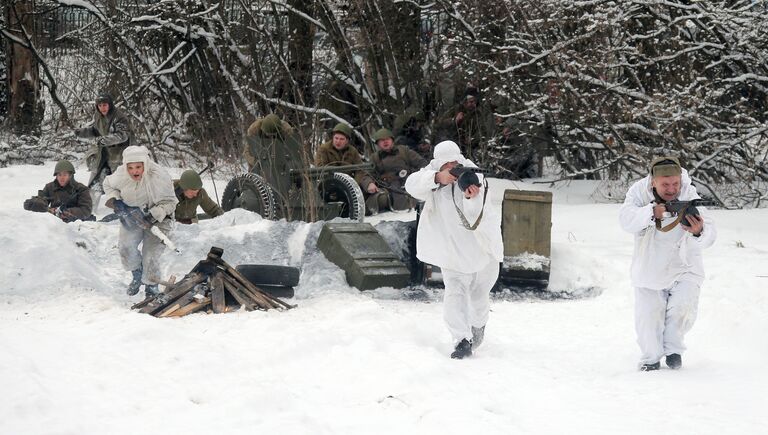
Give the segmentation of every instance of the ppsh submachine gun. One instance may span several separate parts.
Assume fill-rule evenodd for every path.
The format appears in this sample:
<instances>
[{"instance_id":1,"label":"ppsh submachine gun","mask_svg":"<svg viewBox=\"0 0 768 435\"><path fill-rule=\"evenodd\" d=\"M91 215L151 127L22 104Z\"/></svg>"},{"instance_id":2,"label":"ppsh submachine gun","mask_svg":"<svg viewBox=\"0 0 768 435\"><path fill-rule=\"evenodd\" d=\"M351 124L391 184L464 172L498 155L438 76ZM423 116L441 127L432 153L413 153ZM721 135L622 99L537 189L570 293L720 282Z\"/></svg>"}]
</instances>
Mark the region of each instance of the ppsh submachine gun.
<instances>
[{"instance_id":1,"label":"ppsh submachine gun","mask_svg":"<svg viewBox=\"0 0 768 435\"><path fill-rule=\"evenodd\" d=\"M699 216L700 212L697 208L698 206L705 207L716 206L720 205L719 203L711 200L699 199L694 199L686 201L674 200L663 203L667 212L668 212L675 216L681 216L680 223L686 226L690 226L690 222L688 221L687 216Z\"/></svg>"}]
</instances>

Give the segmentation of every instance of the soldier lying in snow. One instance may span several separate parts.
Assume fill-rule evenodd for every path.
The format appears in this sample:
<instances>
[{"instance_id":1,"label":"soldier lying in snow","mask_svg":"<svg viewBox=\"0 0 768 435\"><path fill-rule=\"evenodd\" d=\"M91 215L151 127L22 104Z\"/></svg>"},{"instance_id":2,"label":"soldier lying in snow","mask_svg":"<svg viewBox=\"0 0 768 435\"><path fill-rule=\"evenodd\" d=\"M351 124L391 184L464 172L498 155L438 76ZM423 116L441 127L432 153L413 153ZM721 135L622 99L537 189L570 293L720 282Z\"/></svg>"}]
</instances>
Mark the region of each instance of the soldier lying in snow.
<instances>
[{"instance_id":1,"label":"soldier lying in snow","mask_svg":"<svg viewBox=\"0 0 768 435\"><path fill-rule=\"evenodd\" d=\"M35 197L25 200L23 205L25 210L37 212L48 212L58 217L63 221L68 223L77 220L95 220L95 217L91 214L92 204L89 188L74 180L75 169L71 162L63 160L56 164L54 171L55 180L47 184Z\"/></svg>"}]
</instances>

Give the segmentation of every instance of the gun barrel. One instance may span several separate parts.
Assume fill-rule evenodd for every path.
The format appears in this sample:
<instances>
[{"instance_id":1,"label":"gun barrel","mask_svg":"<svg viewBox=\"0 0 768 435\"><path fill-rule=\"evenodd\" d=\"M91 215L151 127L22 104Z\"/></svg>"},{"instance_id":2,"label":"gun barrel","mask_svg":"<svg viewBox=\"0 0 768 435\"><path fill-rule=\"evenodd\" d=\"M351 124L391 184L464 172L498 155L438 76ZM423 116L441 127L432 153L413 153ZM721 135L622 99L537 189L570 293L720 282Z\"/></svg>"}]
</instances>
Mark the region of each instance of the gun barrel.
<instances>
[{"instance_id":1,"label":"gun barrel","mask_svg":"<svg viewBox=\"0 0 768 435\"><path fill-rule=\"evenodd\" d=\"M363 163L361 164L346 165L336 166L328 165L320 167L316 167L300 169L290 169L289 171L290 175L304 175L315 176L337 172L348 172L360 170L373 170L373 163Z\"/></svg>"}]
</instances>

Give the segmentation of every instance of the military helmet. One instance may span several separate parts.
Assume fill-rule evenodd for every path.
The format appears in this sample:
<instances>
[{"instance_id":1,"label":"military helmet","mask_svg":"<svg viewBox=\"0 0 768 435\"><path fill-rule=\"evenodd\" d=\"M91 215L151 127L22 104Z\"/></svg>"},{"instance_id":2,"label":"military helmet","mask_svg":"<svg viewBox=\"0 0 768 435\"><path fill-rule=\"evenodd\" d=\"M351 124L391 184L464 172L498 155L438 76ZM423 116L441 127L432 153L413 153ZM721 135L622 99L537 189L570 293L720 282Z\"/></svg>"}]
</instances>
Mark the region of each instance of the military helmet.
<instances>
[{"instance_id":1,"label":"military helmet","mask_svg":"<svg viewBox=\"0 0 768 435\"><path fill-rule=\"evenodd\" d=\"M63 172L69 172L74 175L75 173L75 169L73 165L70 161L66 160L61 160L55 165L54 174L54 176L58 175L58 173Z\"/></svg>"},{"instance_id":2,"label":"military helmet","mask_svg":"<svg viewBox=\"0 0 768 435\"><path fill-rule=\"evenodd\" d=\"M262 120L261 125L261 133L267 136L272 136L276 134L280 131L281 125L281 119L275 114L269 114Z\"/></svg>"},{"instance_id":3,"label":"military helmet","mask_svg":"<svg viewBox=\"0 0 768 435\"><path fill-rule=\"evenodd\" d=\"M180 175L179 185L182 189L187 190L198 190L202 188L202 181L200 177L195 170L186 170Z\"/></svg>"},{"instance_id":4,"label":"military helmet","mask_svg":"<svg viewBox=\"0 0 768 435\"><path fill-rule=\"evenodd\" d=\"M381 128L375 132L373 138L374 142L378 142L380 140L388 138L392 138L394 141L394 136L390 130L385 128Z\"/></svg>"},{"instance_id":5,"label":"military helmet","mask_svg":"<svg viewBox=\"0 0 768 435\"><path fill-rule=\"evenodd\" d=\"M345 123L339 123L333 128L332 133L340 133L344 135L349 139L351 138L352 134L352 130L350 126Z\"/></svg>"}]
</instances>

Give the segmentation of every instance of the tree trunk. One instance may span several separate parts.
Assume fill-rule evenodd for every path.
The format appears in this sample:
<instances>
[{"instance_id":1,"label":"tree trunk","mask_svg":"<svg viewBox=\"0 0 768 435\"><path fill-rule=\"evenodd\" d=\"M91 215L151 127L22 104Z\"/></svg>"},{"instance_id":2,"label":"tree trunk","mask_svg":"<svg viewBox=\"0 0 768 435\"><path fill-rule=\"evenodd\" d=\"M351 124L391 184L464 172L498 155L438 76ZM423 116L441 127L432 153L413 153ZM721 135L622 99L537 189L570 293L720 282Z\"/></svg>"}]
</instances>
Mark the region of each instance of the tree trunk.
<instances>
[{"instance_id":1,"label":"tree trunk","mask_svg":"<svg viewBox=\"0 0 768 435\"><path fill-rule=\"evenodd\" d=\"M7 121L13 130L18 134L33 134L39 132L44 112L44 105L40 98L40 85L38 63L31 50L18 43L9 40L7 59L8 88L9 92L8 117ZM35 4L30 0L16 0L6 10L6 21L8 25L8 32L20 40L24 41L22 27L31 35L35 34L33 9Z\"/></svg>"}]
</instances>

